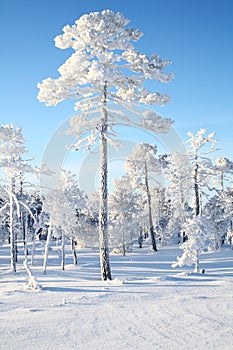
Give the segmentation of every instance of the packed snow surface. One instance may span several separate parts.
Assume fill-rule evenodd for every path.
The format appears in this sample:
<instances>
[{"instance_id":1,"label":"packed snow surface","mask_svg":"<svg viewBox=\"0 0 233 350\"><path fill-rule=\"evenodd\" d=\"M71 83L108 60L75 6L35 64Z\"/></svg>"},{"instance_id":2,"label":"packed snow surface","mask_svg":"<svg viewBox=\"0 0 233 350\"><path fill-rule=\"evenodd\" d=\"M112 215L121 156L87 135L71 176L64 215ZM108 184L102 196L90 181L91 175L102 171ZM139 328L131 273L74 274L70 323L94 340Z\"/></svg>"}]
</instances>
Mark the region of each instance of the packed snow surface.
<instances>
[{"instance_id":1,"label":"packed snow surface","mask_svg":"<svg viewBox=\"0 0 233 350\"><path fill-rule=\"evenodd\" d=\"M192 267L172 268L171 265L181 253L179 249L171 247L160 247L157 253L152 253L148 246L141 249L136 248L125 256L110 255L113 281L100 281L99 255L97 250L83 249L79 250L78 266L73 268L71 255L67 254L65 271L60 270L60 259L55 247L49 253L47 275L42 274L42 249L38 247L34 267L28 264L31 274L27 272L21 255L19 258L17 274L11 275L8 246L1 246L0 251L0 350L43 350L59 350L70 349L83 350L162 349L167 350L196 349L200 350L215 349L232 349L233 339L233 311L232 307L233 297L233 251L228 246L215 253L206 253L200 256L200 267L206 270L204 274L192 274Z\"/></svg>"}]
</instances>

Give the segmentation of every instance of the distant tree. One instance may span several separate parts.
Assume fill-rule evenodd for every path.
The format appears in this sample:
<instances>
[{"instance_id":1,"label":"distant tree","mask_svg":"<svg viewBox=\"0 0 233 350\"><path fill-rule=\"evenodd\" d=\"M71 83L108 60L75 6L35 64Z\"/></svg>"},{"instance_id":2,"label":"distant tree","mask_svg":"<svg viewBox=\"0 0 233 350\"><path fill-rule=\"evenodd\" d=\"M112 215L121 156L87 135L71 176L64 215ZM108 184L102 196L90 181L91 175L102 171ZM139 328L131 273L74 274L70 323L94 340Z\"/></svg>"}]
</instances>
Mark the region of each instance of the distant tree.
<instances>
[{"instance_id":1,"label":"distant tree","mask_svg":"<svg viewBox=\"0 0 233 350\"><path fill-rule=\"evenodd\" d=\"M1 207L0 212L6 211L7 210L9 214L9 232L11 248L11 268L12 272L16 272L16 262L17 258L16 247L16 234L14 230L14 218L15 212L20 219L21 211L20 207L24 209L32 215L30 208L23 202L22 198L17 199L16 191L16 187L19 184L22 174L35 172L33 168L28 161L23 159L23 156L28 152L24 144L25 141L20 127L16 127L12 124L9 124L0 126L0 168L5 172L7 176L6 180L7 184L6 186L2 186L2 190L5 194L5 204Z\"/></svg>"},{"instance_id":2,"label":"distant tree","mask_svg":"<svg viewBox=\"0 0 233 350\"><path fill-rule=\"evenodd\" d=\"M224 196L225 210L229 219L228 229L227 236L228 241L231 245L231 246L233 250L233 192L232 188L226 188L226 189L224 192Z\"/></svg>"},{"instance_id":3,"label":"distant tree","mask_svg":"<svg viewBox=\"0 0 233 350\"><path fill-rule=\"evenodd\" d=\"M151 196L150 181L152 173L157 175L162 173L162 164L156 156L157 154L157 147L154 145L146 143L140 143L135 146L132 153L127 157L126 164L126 169L129 175L135 179L136 186L145 194L146 198L148 217L148 224L151 240L153 250L157 252L157 248L155 236L155 231L153 223L152 213Z\"/></svg>"},{"instance_id":4,"label":"distant tree","mask_svg":"<svg viewBox=\"0 0 233 350\"><path fill-rule=\"evenodd\" d=\"M195 216L191 219L188 219L183 225L184 230L188 233L188 240L183 243L180 247L184 251L181 257L177 258L177 262L173 263L172 267L188 265L189 266L195 264L194 272L200 273L199 255L209 246L210 246L211 242L209 238L209 231L205 221L205 216Z\"/></svg>"},{"instance_id":5,"label":"distant tree","mask_svg":"<svg viewBox=\"0 0 233 350\"><path fill-rule=\"evenodd\" d=\"M215 138L215 133L213 132L207 135L206 136L207 129L202 128L195 134L188 132L189 139L185 142L189 145L189 153L192 164L193 169L192 174L193 178L194 198L194 213L197 217L197 215L201 214L201 201L202 195L201 190L201 186L204 180L207 187L208 183L210 168L212 171L213 166L210 160L207 156L211 153L216 151L215 146L217 141Z\"/></svg>"},{"instance_id":6,"label":"distant tree","mask_svg":"<svg viewBox=\"0 0 233 350\"><path fill-rule=\"evenodd\" d=\"M39 219L42 212L42 206L43 196L40 192L38 188L34 185L32 190L29 192L28 205L30 209L34 216L34 220L32 220L31 216L27 216L27 225L29 232L31 236L32 245L31 252L31 264L33 267L34 263L34 259L36 243L36 239L39 238L40 240L42 229L40 219Z\"/></svg>"},{"instance_id":7,"label":"distant tree","mask_svg":"<svg viewBox=\"0 0 233 350\"><path fill-rule=\"evenodd\" d=\"M108 200L107 177L108 172L107 161L107 146L108 142L116 144L114 127L117 123L129 125L138 125L151 130L162 132L167 130L171 124L171 120L163 118L154 112L148 111L137 121L133 121L122 112L111 107L111 100L114 104L129 105L136 104L151 105L155 104L164 105L170 100L167 95L148 91L144 85L147 79L156 80L163 83L171 82L173 75L164 73L163 69L172 62L163 60L157 55L147 56L136 51L131 43L138 41L143 34L136 29L127 28L129 20L119 13L115 13L110 10L105 10L101 12L94 12L84 15L77 20L73 26L66 25L63 29L63 34L55 37L55 45L62 49L72 48L74 52L58 70L61 76L57 79L46 79L38 86L40 90L38 96L39 101L44 102L49 106L56 105L63 100L76 99L75 108L79 113L70 120L70 133L74 133L78 140L74 146L76 150L83 147L89 149L95 142L100 141L100 193L99 226L101 274L103 280L111 279L111 273L108 246Z\"/></svg>"},{"instance_id":8,"label":"distant tree","mask_svg":"<svg viewBox=\"0 0 233 350\"><path fill-rule=\"evenodd\" d=\"M216 250L219 249L223 242L227 234L228 227L229 223L229 217L226 208L226 204L223 198L224 197L218 197L220 196L216 195L212 197L205 203L205 204L203 208L203 213L205 216L208 223L209 228L210 232L210 239L212 240L214 249Z\"/></svg>"},{"instance_id":9,"label":"distant tree","mask_svg":"<svg viewBox=\"0 0 233 350\"><path fill-rule=\"evenodd\" d=\"M179 210L175 210L177 209L172 201L172 197L169 191L169 188L162 188L153 196L157 199L156 203L159 202L159 213L157 221L157 229L160 243L165 245L172 244L177 244L180 239L180 230L181 218L178 214ZM157 206L154 202L152 196L153 209Z\"/></svg>"},{"instance_id":10,"label":"distant tree","mask_svg":"<svg viewBox=\"0 0 233 350\"><path fill-rule=\"evenodd\" d=\"M140 221L140 199L138 195L134 190L131 184L130 178L126 174L119 179L113 179L114 190L109 199L110 222L112 227L110 231L110 242L116 247L120 248L124 256L126 253L127 247L131 246L133 237L136 239L138 238L138 234Z\"/></svg>"},{"instance_id":11,"label":"distant tree","mask_svg":"<svg viewBox=\"0 0 233 350\"><path fill-rule=\"evenodd\" d=\"M74 244L74 240L77 234L76 232L78 228L78 217L77 215L85 205L84 195L78 188L77 182L71 174L63 170L60 179L58 180L56 188L49 191L45 197L43 204L43 209L48 215L48 231L44 259L44 273L46 273L46 269L48 256L49 244L52 236L58 240L61 240L61 267L63 271L65 268L65 243L66 239L72 239L72 248L74 255L74 260L77 264L76 253Z\"/></svg>"},{"instance_id":12,"label":"distant tree","mask_svg":"<svg viewBox=\"0 0 233 350\"><path fill-rule=\"evenodd\" d=\"M230 179L226 176L229 175L231 176L233 173L233 162L229 160L230 159L223 157L221 157L217 159L215 163L215 170L217 174L218 176L219 174L219 188L222 194L224 190L224 180L226 180L232 182L231 179Z\"/></svg>"},{"instance_id":13,"label":"distant tree","mask_svg":"<svg viewBox=\"0 0 233 350\"><path fill-rule=\"evenodd\" d=\"M9 225L9 208L4 205L9 201L9 199L8 194L4 191L4 185L0 187L0 231L0 245L6 243L10 244Z\"/></svg>"},{"instance_id":14,"label":"distant tree","mask_svg":"<svg viewBox=\"0 0 233 350\"><path fill-rule=\"evenodd\" d=\"M208 189L210 192L215 192L216 194L212 196L208 196L208 199L205 204L204 208L204 212L207 218L209 218L210 226L212 227L212 231L215 250L219 248L225 240L229 232L233 231L232 230L232 198L231 191L226 185L232 185L233 163L229 159L224 157L221 157L216 159L215 163L212 167L211 172L212 177L210 178L210 182L208 185Z\"/></svg>"},{"instance_id":15,"label":"distant tree","mask_svg":"<svg viewBox=\"0 0 233 350\"><path fill-rule=\"evenodd\" d=\"M169 181L167 194L170 199L170 203L173 213L172 212L173 220L173 224L178 228L177 233L179 232L180 238L180 243L182 243L185 238L185 232L182 233L180 230L182 225L185 221L187 215L191 215L187 211L190 201L191 189L193 184L192 171L192 165L189 154L184 154L174 153L168 157L168 161L167 166L164 170L164 174ZM171 231L171 226L169 228Z\"/></svg>"},{"instance_id":16,"label":"distant tree","mask_svg":"<svg viewBox=\"0 0 233 350\"><path fill-rule=\"evenodd\" d=\"M191 264L192 260L196 264L195 271L199 273L199 255L201 251L210 245L211 240L209 236L210 232L209 231L210 229L207 218L203 216L202 209L203 209L202 196L203 192L202 187L210 188L209 183L213 174L214 166L211 160L206 156L216 151L215 147L216 141L214 131L206 136L207 129L201 129L195 134L188 132L189 139L185 142L189 145L189 149L188 154L189 154L192 168L192 177L194 205L193 216L182 224L182 232L184 232L187 237L187 241L182 244L181 247L184 251L182 256L174 266L185 264Z\"/></svg>"}]
</instances>

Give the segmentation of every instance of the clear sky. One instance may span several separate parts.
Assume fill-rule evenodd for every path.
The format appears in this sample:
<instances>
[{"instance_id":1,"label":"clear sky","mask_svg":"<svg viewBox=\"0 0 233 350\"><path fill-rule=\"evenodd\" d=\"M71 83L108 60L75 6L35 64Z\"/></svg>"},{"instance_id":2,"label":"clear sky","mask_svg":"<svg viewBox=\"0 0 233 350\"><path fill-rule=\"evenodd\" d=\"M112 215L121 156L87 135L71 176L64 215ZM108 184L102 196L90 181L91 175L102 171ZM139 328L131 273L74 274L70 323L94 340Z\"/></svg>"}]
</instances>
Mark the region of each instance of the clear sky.
<instances>
[{"instance_id":1,"label":"clear sky","mask_svg":"<svg viewBox=\"0 0 233 350\"><path fill-rule=\"evenodd\" d=\"M1 53L0 78L1 124L12 122L16 125L22 126L24 135L31 155L35 155L39 162L48 141L60 124L74 113L71 104L62 103L56 107L47 107L37 101L37 83L48 77L57 78L57 69L71 53L56 48L53 41L54 37L61 33L62 27L67 24L71 24L82 15L86 13L108 9L121 12L131 20L131 26L139 29L145 34L136 45L137 49L147 54L155 53L172 60L173 64L169 68L175 75L174 81L169 84L160 84L158 91L167 93L173 99L165 108L155 108L160 113L175 120L175 128L184 140L188 131L196 132L201 126L216 133L223 155L232 159L233 143L233 9L233 0L136 0L0 0L0 27L1 31L0 40Z\"/></svg>"}]
</instances>

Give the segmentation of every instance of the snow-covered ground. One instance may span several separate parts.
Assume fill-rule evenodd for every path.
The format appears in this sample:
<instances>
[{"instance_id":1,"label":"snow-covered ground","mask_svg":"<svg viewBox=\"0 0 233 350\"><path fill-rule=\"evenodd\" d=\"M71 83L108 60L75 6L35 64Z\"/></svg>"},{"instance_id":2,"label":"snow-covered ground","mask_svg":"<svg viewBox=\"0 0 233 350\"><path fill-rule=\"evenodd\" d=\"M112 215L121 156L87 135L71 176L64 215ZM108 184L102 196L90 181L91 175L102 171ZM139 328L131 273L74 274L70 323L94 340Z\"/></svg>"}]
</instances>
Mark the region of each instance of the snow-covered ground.
<instances>
[{"instance_id":1,"label":"snow-covered ground","mask_svg":"<svg viewBox=\"0 0 233 350\"><path fill-rule=\"evenodd\" d=\"M196 349L201 350L212 349L233 349L233 251L226 247L220 252L201 255L201 267L207 271L203 274L193 274L191 268L171 268L171 265L182 252L178 248L160 247L158 252L152 254L148 247L128 253L126 257L111 255L112 281L104 282L100 280L98 251L86 250L79 251L79 266L73 269L71 257L68 257L66 270L61 272L58 265L59 259L56 251L50 251L49 262L46 277L42 272L42 257L40 249L36 257L36 266L31 269L42 289L36 292L25 288L28 278L20 256L17 273L13 276L9 270L8 246L1 246L0 254L0 350L39 350L60 349L93 350L162 349L167 350Z\"/></svg>"}]
</instances>

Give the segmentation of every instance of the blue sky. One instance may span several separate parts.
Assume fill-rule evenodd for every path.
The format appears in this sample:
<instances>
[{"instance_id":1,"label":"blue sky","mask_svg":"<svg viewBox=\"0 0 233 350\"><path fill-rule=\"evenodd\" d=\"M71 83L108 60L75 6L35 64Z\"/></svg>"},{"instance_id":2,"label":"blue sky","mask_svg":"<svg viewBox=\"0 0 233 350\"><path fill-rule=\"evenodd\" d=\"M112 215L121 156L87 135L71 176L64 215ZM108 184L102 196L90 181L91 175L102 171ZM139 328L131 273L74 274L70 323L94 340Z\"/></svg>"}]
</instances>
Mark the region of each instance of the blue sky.
<instances>
[{"instance_id":1,"label":"blue sky","mask_svg":"<svg viewBox=\"0 0 233 350\"><path fill-rule=\"evenodd\" d=\"M22 126L24 135L31 155L36 157L39 162L46 146L57 128L69 117L74 113L71 104L67 103L60 104L56 107L47 107L37 101L37 83L48 77L57 77L57 69L71 53L55 48L53 38L60 33L63 26L67 24L71 24L83 14L108 8L122 13L131 20L131 26L139 29L145 34L136 45L137 49L147 54L155 53L172 60L173 64L169 68L176 76L172 83L159 85L158 90L171 96L171 102L163 108L155 108L158 112L175 120L175 129L184 140L188 131L196 132L200 127L206 127L210 131L215 131L221 148L221 154L232 159L233 141L233 41L232 37L233 29L233 1L229 0L168 0L164 1L152 0L135 1L131 0L39 0L0 0L0 24L1 34L0 39L1 51L0 80L1 102L1 124L12 122L16 125ZM134 137L131 130L130 138Z\"/></svg>"}]
</instances>

